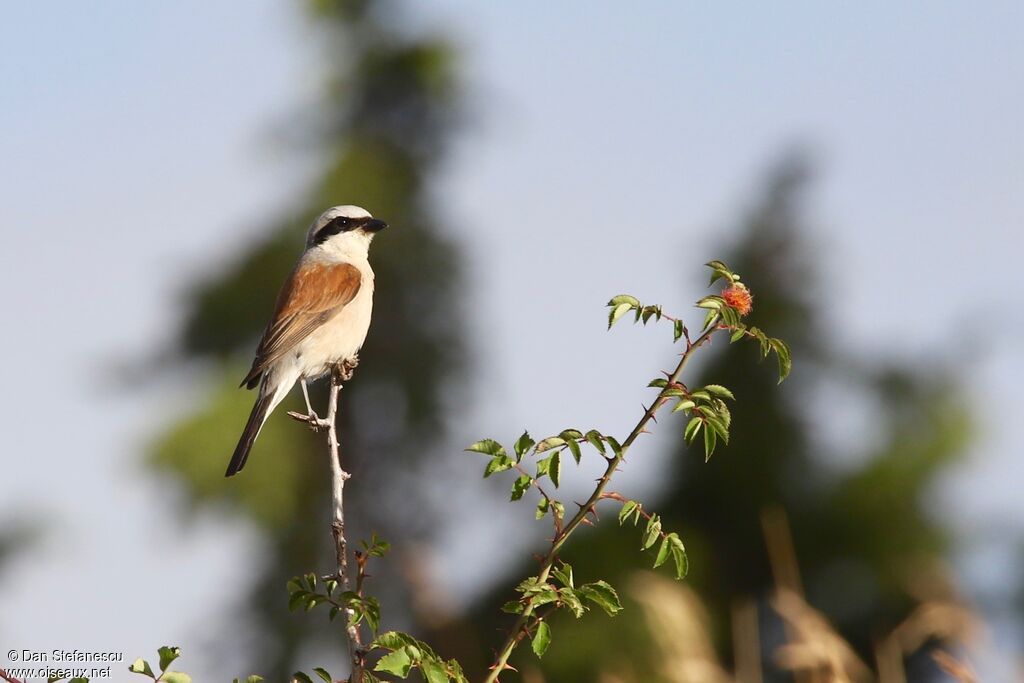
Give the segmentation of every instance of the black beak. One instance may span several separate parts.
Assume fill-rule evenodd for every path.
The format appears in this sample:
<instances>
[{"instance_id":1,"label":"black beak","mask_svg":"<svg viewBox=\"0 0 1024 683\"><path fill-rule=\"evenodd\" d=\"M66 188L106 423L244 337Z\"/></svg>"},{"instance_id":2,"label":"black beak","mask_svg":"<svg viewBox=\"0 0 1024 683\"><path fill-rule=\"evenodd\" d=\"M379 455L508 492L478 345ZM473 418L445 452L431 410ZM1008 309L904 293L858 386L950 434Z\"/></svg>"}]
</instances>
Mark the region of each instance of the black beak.
<instances>
[{"instance_id":1,"label":"black beak","mask_svg":"<svg viewBox=\"0 0 1024 683\"><path fill-rule=\"evenodd\" d=\"M363 228L367 232L375 233L388 227L388 224L386 222L376 219L372 219L367 221Z\"/></svg>"}]
</instances>

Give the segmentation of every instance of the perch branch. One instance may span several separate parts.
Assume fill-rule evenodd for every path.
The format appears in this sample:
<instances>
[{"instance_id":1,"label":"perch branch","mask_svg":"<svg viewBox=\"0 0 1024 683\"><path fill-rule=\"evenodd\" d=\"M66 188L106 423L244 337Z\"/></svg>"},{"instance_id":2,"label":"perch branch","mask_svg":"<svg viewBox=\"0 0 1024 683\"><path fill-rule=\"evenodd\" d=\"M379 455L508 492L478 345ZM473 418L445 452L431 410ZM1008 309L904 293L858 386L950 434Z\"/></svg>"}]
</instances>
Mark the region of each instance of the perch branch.
<instances>
[{"instance_id":1,"label":"perch branch","mask_svg":"<svg viewBox=\"0 0 1024 683\"><path fill-rule=\"evenodd\" d=\"M331 530L334 541L336 562L336 577L343 592L350 590L350 582L348 572L347 549L343 503L345 482L352 476L341 466L339 441L336 422L339 396L343 383L351 378L359 359L355 358L343 362L331 369L327 412L325 418L319 420L316 416L290 412L291 417L306 424L314 431L326 430L328 450L332 480L332 509ZM347 607L344 611L346 619L346 634L352 667L351 680L361 681L364 668L366 652L358 624L352 622L353 610Z\"/></svg>"}]
</instances>

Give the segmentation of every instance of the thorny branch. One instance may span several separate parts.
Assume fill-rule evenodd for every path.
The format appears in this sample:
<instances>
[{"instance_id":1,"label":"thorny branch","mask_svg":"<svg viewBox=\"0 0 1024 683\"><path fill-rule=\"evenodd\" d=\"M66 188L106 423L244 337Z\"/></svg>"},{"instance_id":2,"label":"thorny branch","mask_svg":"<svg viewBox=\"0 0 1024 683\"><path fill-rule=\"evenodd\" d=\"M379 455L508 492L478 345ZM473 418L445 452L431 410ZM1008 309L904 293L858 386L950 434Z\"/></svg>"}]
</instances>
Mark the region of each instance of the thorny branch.
<instances>
[{"instance_id":1,"label":"thorny branch","mask_svg":"<svg viewBox=\"0 0 1024 683\"><path fill-rule=\"evenodd\" d=\"M667 385L649 407L621 446L621 450L608 460L608 464L591 495L569 522L553 538L550 549L543 559L538 577L540 582L546 582L557 560L558 553L570 535L593 514L597 503L601 500L612 476L622 462L629 448L654 418L658 410L665 402L667 390L678 381L694 352L708 341L715 332L722 328L714 324L692 343L686 334L687 347L674 371L669 375ZM484 683L496 683L500 675L508 666L508 660L517 645L528 633L527 627L536 609L531 599L509 632L490 669Z\"/></svg>"},{"instance_id":2,"label":"thorny branch","mask_svg":"<svg viewBox=\"0 0 1024 683\"><path fill-rule=\"evenodd\" d=\"M293 412L287 413L293 418L308 425L314 432L325 428L332 479L332 512L331 531L335 544L336 566L336 577L343 592L349 590L350 582L348 574L347 545L343 504L344 484L352 476L341 467L340 448L336 422L339 395L344 382L350 380L359 358L352 358L337 365L331 369L327 413L325 418ZM346 633L352 666L351 680L362 681L362 673L365 667L366 651L363 643L359 625L353 622L353 609L345 608L346 623Z\"/></svg>"}]
</instances>

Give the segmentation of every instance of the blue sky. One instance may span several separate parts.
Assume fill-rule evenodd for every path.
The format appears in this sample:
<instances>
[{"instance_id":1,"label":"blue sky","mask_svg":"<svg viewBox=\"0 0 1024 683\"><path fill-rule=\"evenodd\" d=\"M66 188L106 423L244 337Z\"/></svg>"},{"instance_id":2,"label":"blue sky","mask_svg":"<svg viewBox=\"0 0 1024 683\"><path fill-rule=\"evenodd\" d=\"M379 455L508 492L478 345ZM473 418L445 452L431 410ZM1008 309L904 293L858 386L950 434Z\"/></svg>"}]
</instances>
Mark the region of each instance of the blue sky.
<instances>
[{"instance_id":1,"label":"blue sky","mask_svg":"<svg viewBox=\"0 0 1024 683\"><path fill-rule=\"evenodd\" d=\"M457 427L456 444L527 423L539 433L575 422L616 426L635 409L634 378L652 376L658 343L638 335L602 336L601 304L610 290L628 291L677 309L687 305L680 284L700 285L694 265L710 259L775 157L797 143L814 151L821 172L809 205L820 253L832 282L833 319L845 346L920 358L924 354L963 351L978 399L993 408L973 460L942 485L935 503L966 536L982 539L984 561L963 560L966 573L987 586L1008 580L1002 550L988 539L993 523L1024 516L1020 495L1021 332L1018 232L1024 218L1024 46L1018 37L1024 11L1020 3L886 3L653 4L642 11L622 3L485 3L439 0L416 4L411 25L452 35L462 51L472 120L437 188L437 203L471 258L473 328L494 341L475 350L479 385L495 386L494 409L481 404ZM202 377L183 377L129 394L103 380L111 364L165 344L188 280L220 263L269 216L280 215L317 166L315 156L295 147L295 125L316 103L319 71L309 25L293 5L277 0L256 0L240 11L196 1L168 3L9 5L0 10L0 222L6 231L0 283L14 296L13 323L0 342L16 392L4 400L6 486L0 517L31 514L53 521L48 538L16 565L0 588L2 641L18 636L18 647L121 647L133 655L167 642L192 642L197 624L255 541L232 520L204 519L185 529L170 520L173 498L132 464L155 425L152 412L169 401L180 407L200 394ZM574 376L638 345L647 352L622 361L600 405L566 405L533 389L538 377ZM114 616L108 596L151 592L154 583L169 597L161 607L127 619ZM568 309L574 322L557 339L523 332L512 313L564 322ZM71 604L38 594L39 587L58 585L75 597ZM984 321L997 308L1010 319L996 329ZM196 651L193 672L215 666ZM651 477L639 467L627 475L642 483ZM64 431L82 435L74 445L61 442ZM693 256L677 262L684 243Z\"/></svg>"}]
</instances>

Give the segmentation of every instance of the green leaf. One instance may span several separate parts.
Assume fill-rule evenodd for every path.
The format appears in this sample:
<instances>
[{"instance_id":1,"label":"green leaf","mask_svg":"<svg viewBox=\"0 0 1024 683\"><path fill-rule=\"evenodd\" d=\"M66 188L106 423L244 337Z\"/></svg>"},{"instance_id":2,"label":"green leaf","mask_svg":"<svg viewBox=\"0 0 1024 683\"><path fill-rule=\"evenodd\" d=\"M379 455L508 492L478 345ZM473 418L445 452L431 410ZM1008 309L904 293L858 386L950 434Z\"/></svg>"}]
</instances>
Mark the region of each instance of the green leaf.
<instances>
[{"instance_id":1,"label":"green leaf","mask_svg":"<svg viewBox=\"0 0 1024 683\"><path fill-rule=\"evenodd\" d=\"M586 610L580 598L574 589L566 586L558 591L562 604L570 610L576 618L580 618Z\"/></svg>"},{"instance_id":2,"label":"green leaf","mask_svg":"<svg viewBox=\"0 0 1024 683\"><path fill-rule=\"evenodd\" d=\"M535 445L535 442L526 430L514 444L514 451L516 455L516 462L520 461L525 453L532 447Z\"/></svg>"},{"instance_id":3,"label":"green leaf","mask_svg":"<svg viewBox=\"0 0 1024 683\"><path fill-rule=\"evenodd\" d=\"M297 671L292 675L292 679L301 683L313 683L312 679L308 675L301 671Z\"/></svg>"},{"instance_id":4,"label":"green leaf","mask_svg":"<svg viewBox=\"0 0 1024 683\"><path fill-rule=\"evenodd\" d=\"M504 447L499 443L492 439L484 439L471 445L464 450L468 452L477 452L489 455L496 456L500 455L502 456L506 455Z\"/></svg>"},{"instance_id":5,"label":"green leaf","mask_svg":"<svg viewBox=\"0 0 1024 683\"><path fill-rule=\"evenodd\" d=\"M448 683L449 678L442 662L434 659L425 659L421 662L420 667L425 679L429 683Z\"/></svg>"},{"instance_id":6,"label":"green leaf","mask_svg":"<svg viewBox=\"0 0 1024 683\"><path fill-rule=\"evenodd\" d=\"M667 386L667 379L663 378L656 378L651 380L647 386L650 387L663 388Z\"/></svg>"},{"instance_id":7,"label":"green leaf","mask_svg":"<svg viewBox=\"0 0 1024 683\"><path fill-rule=\"evenodd\" d=\"M155 678L155 674L153 672L149 663L140 657L135 660L128 668L130 672L141 674L148 676L151 678Z\"/></svg>"},{"instance_id":8,"label":"green leaf","mask_svg":"<svg viewBox=\"0 0 1024 683\"><path fill-rule=\"evenodd\" d=\"M514 614L520 614L524 611L525 607L521 602L517 601L509 601L504 604L500 609L504 612Z\"/></svg>"},{"instance_id":9,"label":"green leaf","mask_svg":"<svg viewBox=\"0 0 1024 683\"><path fill-rule=\"evenodd\" d=\"M377 671L394 674L402 678L406 678L412 668L413 660L406 648L407 646L395 650L386 655L379 660L374 668Z\"/></svg>"},{"instance_id":10,"label":"green leaf","mask_svg":"<svg viewBox=\"0 0 1024 683\"><path fill-rule=\"evenodd\" d=\"M288 609L293 612L297 610L299 606L304 605L309 594L308 591L302 590L294 591L289 598L288 605Z\"/></svg>"},{"instance_id":11,"label":"green leaf","mask_svg":"<svg viewBox=\"0 0 1024 683\"><path fill-rule=\"evenodd\" d=\"M684 336L684 332L685 328L682 320L678 319L674 321L673 326L674 337L673 342L678 342L678 340Z\"/></svg>"},{"instance_id":12,"label":"green leaf","mask_svg":"<svg viewBox=\"0 0 1024 683\"><path fill-rule=\"evenodd\" d=\"M179 671L166 671L160 676L160 680L166 683L192 683L192 679L190 675Z\"/></svg>"},{"instance_id":13,"label":"green leaf","mask_svg":"<svg viewBox=\"0 0 1024 683\"><path fill-rule=\"evenodd\" d=\"M687 443L692 443L700 429L703 423L703 419L699 416L694 416L688 423L684 432L684 437Z\"/></svg>"},{"instance_id":14,"label":"green leaf","mask_svg":"<svg viewBox=\"0 0 1024 683\"><path fill-rule=\"evenodd\" d=\"M567 563L563 562L561 567L556 567L552 569L552 573L558 581L560 581L563 585L571 588L574 587L573 572L571 565Z\"/></svg>"},{"instance_id":15,"label":"green leaf","mask_svg":"<svg viewBox=\"0 0 1024 683\"><path fill-rule=\"evenodd\" d=\"M548 498L542 497L537 505L535 516L537 520L542 519L548 511L550 502Z\"/></svg>"},{"instance_id":16,"label":"green leaf","mask_svg":"<svg viewBox=\"0 0 1024 683\"><path fill-rule=\"evenodd\" d=\"M605 455L606 451L604 443L601 433L592 429L586 433L585 438L591 445L603 455Z\"/></svg>"},{"instance_id":17,"label":"green leaf","mask_svg":"<svg viewBox=\"0 0 1024 683\"><path fill-rule=\"evenodd\" d=\"M617 593L613 587L603 580L600 580L595 582L583 585L577 591L581 597L592 602L600 607L610 616L614 616L623 609Z\"/></svg>"},{"instance_id":18,"label":"green leaf","mask_svg":"<svg viewBox=\"0 0 1024 683\"><path fill-rule=\"evenodd\" d=\"M261 676L253 674L247 677L244 683L262 683L265 679Z\"/></svg>"},{"instance_id":19,"label":"green leaf","mask_svg":"<svg viewBox=\"0 0 1024 683\"><path fill-rule=\"evenodd\" d=\"M707 424L711 426L714 431L728 444L729 435L728 430L723 421L718 416L707 416L706 419Z\"/></svg>"},{"instance_id":20,"label":"green leaf","mask_svg":"<svg viewBox=\"0 0 1024 683\"><path fill-rule=\"evenodd\" d=\"M648 521L645 532L642 548L645 550L651 547L657 540L661 534L662 525L661 524L660 517L656 514L652 514Z\"/></svg>"},{"instance_id":21,"label":"green leaf","mask_svg":"<svg viewBox=\"0 0 1024 683\"><path fill-rule=\"evenodd\" d=\"M560 455L562 451L555 451L550 458L550 462L549 475L556 488L558 488L560 483L560 470L561 468ZM578 445L577 447L577 453L578 451Z\"/></svg>"},{"instance_id":22,"label":"green leaf","mask_svg":"<svg viewBox=\"0 0 1024 683\"><path fill-rule=\"evenodd\" d=\"M730 343L733 343L743 338L746 334L746 328L741 324L735 327L736 328L730 337Z\"/></svg>"},{"instance_id":23,"label":"green leaf","mask_svg":"<svg viewBox=\"0 0 1024 683\"><path fill-rule=\"evenodd\" d=\"M674 533L670 535L671 540L670 550L676 569L676 578L682 580L688 574L688 557L681 539Z\"/></svg>"},{"instance_id":24,"label":"green leaf","mask_svg":"<svg viewBox=\"0 0 1024 683\"><path fill-rule=\"evenodd\" d=\"M669 536L666 536L662 539L653 567L656 568L660 567L668 558L670 554L670 543Z\"/></svg>"},{"instance_id":25,"label":"green leaf","mask_svg":"<svg viewBox=\"0 0 1024 683\"><path fill-rule=\"evenodd\" d=\"M579 464L581 460L581 450L579 444L576 440L568 440L566 444L574 459L577 464Z\"/></svg>"},{"instance_id":26,"label":"green leaf","mask_svg":"<svg viewBox=\"0 0 1024 683\"><path fill-rule=\"evenodd\" d=\"M536 472L534 478L538 480L550 474L551 464L552 459L554 456L554 452L551 455L541 458L536 461Z\"/></svg>"},{"instance_id":27,"label":"green leaf","mask_svg":"<svg viewBox=\"0 0 1024 683\"><path fill-rule=\"evenodd\" d=\"M709 461L711 456L715 449L717 442L716 431L713 429L704 429L704 443L706 462Z\"/></svg>"},{"instance_id":28,"label":"green leaf","mask_svg":"<svg viewBox=\"0 0 1024 683\"><path fill-rule=\"evenodd\" d=\"M768 343L775 352L777 357L779 368L779 384L790 374L792 368L791 353L789 347L783 340L776 338L769 338Z\"/></svg>"},{"instance_id":29,"label":"green leaf","mask_svg":"<svg viewBox=\"0 0 1024 683\"><path fill-rule=\"evenodd\" d=\"M704 320L703 326L702 330L707 330L714 326L717 321L719 317L719 313L713 310L709 310Z\"/></svg>"},{"instance_id":30,"label":"green leaf","mask_svg":"<svg viewBox=\"0 0 1024 683\"><path fill-rule=\"evenodd\" d=\"M315 667L313 670L316 675L320 678L327 683L332 683L334 679L324 668L319 667Z\"/></svg>"},{"instance_id":31,"label":"green leaf","mask_svg":"<svg viewBox=\"0 0 1024 683\"><path fill-rule=\"evenodd\" d=\"M551 637L550 627L548 626L547 622L541 621L538 625L535 633L531 642L532 648L537 657L542 657L545 653L550 645Z\"/></svg>"},{"instance_id":32,"label":"green leaf","mask_svg":"<svg viewBox=\"0 0 1024 683\"><path fill-rule=\"evenodd\" d=\"M608 302L607 306L614 307L623 304L628 304L632 307L639 307L642 303L635 297L630 295L622 294L614 297Z\"/></svg>"},{"instance_id":33,"label":"green leaf","mask_svg":"<svg viewBox=\"0 0 1024 683\"><path fill-rule=\"evenodd\" d=\"M530 487L532 480L530 476L524 474L517 478L512 487L511 494L511 501L516 501L522 498L525 493Z\"/></svg>"},{"instance_id":34,"label":"green leaf","mask_svg":"<svg viewBox=\"0 0 1024 683\"><path fill-rule=\"evenodd\" d=\"M612 308L609 314L608 330L627 312L634 307L628 303L621 303Z\"/></svg>"},{"instance_id":35,"label":"green leaf","mask_svg":"<svg viewBox=\"0 0 1024 683\"><path fill-rule=\"evenodd\" d=\"M180 657L180 647L164 646L158 649L160 667L161 671L166 670L170 664Z\"/></svg>"},{"instance_id":36,"label":"green leaf","mask_svg":"<svg viewBox=\"0 0 1024 683\"><path fill-rule=\"evenodd\" d=\"M703 387L703 389L716 396L727 398L731 400L735 400L735 397L729 389L723 386L715 384L710 384Z\"/></svg>"},{"instance_id":37,"label":"green leaf","mask_svg":"<svg viewBox=\"0 0 1024 683\"><path fill-rule=\"evenodd\" d=\"M513 461L506 455L503 453L498 455L497 455L491 459L485 469L483 477L487 478L495 473L510 469L513 467Z\"/></svg>"},{"instance_id":38,"label":"green leaf","mask_svg":"<svg viewBox=\"0 0 1024 683\"><path fill-rule=\"evenodd\" d=\"M695 402L691 400L680 400L673 408L672 413L690 409L696 406Z\"/></svg>"},{"instance_id":39,"label":"green leaf","mask_svg":"<svg viewBox=\"0 0 1024 683\"><path fill-rule=\"evenodd\" d=\"M619 514L619 522L621 526L628 520L631 514L638 511L640 504L633 500L626 500L623 504Z\"/></svg>"},{"instance_id":40,"label":"green leaf","mask_svg":"<svg viewBox=\"0 0 1024 683\"><path fill-rule=\"evenodd\" d=\"M726 306L724 300L720 297L711 295L700 299L696 304L697 307L715 311L717 311Z\"/></svg>"},{"instance_id":41,"label":"green leaf","mask_svg":"<svg viewBox=\"0 0 1024 683\"><path fill-rule=\"evenodd\" d=\"M559 436L552 436L541 441L536 448L536 452L539 453L561 446L565 444L565 439Z\"/></svg>"},{"instance_id":42,"label":"green leaf","mask_svg":"<svg viewBox=\"0 0 1024 683\"><path fill-rule=\"evenodd\" d=\"M606 436L605 438L607 443L612 449L613 453L617 456L620 456L622 452L622 447L618 441L614 437Z\"/></svg>"}]
</instances>

